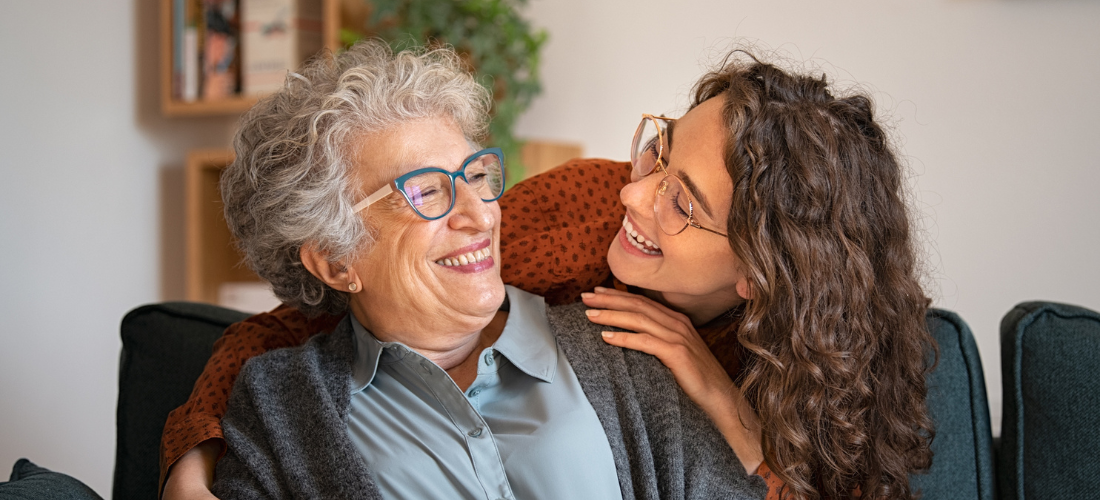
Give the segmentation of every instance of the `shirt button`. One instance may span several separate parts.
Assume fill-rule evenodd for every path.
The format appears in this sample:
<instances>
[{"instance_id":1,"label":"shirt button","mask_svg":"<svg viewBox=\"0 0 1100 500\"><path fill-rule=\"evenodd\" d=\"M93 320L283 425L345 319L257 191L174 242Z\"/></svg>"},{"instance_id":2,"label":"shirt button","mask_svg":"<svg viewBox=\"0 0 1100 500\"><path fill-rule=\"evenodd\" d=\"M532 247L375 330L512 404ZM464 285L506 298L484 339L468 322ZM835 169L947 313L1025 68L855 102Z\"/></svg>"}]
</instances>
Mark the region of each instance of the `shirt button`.
<instances>
[{"instance_id":1,"label":"shirt button","mask_svg":"<svg viewBox=\"0 0 1100 500\"><path fill-rule=\"evenodd\" d=\"M492 366L494 363L493 355L492 352L487 352L484 356L484 362L486 366Z\"/></svg>"},{"instance_id":2,"label":"shirt button","mask_svg":"<svg viewBox=\"0 0 1100 500\"><path fill-rule=\"evenodd\" d=\"M474 397L478 396L481 393L482 389L480 388L474 388L469 391L469 396Z\"/></svg>"},{"instance_id":3,"label":"shirt button","mask_svg":"<svg viewBox=\"0 0 1100 500\"><path fill-rule=\"evenodd\" d=\"M470 437L477 438L481 436L483 431L480 427L469 432L468 434Z\"/></svg>"}]
</instances>

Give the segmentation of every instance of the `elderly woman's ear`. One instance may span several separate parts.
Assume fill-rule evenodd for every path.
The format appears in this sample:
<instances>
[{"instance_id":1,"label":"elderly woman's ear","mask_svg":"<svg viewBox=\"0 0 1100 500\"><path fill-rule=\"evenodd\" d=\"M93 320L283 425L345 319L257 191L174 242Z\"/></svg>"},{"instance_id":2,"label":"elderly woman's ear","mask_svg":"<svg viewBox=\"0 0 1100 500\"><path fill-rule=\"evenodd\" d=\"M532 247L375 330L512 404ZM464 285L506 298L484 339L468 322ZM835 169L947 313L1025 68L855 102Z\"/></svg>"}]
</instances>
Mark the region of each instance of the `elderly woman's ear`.
<instances>
[{"instance_id":1,"label":"elderly woman's ear","mask_svg":"<svg viewBox=\"0 0 1100 500\"><path fill-rule=\"evenodd\" d=\"M335 290L344 291L355 293L362 289L361 282L354 268L342 262L331 262L328 258L328 254L313 244L305 244L300 249L300 258L303 264L310 273Z\"/></svg>"}]
</instances>

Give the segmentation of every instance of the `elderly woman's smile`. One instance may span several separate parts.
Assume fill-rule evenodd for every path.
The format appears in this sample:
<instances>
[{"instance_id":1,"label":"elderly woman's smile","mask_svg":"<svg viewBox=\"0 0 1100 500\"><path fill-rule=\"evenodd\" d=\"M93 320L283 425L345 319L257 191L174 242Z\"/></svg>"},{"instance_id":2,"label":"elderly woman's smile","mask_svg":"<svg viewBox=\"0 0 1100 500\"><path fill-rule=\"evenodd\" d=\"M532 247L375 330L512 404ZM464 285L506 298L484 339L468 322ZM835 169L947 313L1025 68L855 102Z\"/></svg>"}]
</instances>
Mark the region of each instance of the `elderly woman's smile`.
<instances>
[{"instance_id":1,"label":"elderly woman's smile","mask_svg":"<svg viewBox=\"0 0 1100 500\"><path fill-rule=\"evenodd\" d=\"M454 268L455 271L467 273L478 272L493 268L495 261L492 260L491 240L487 239L482 242L463 248L451 253L446 256L435 261L439 265Z\"/></svg>"}]
</instances>

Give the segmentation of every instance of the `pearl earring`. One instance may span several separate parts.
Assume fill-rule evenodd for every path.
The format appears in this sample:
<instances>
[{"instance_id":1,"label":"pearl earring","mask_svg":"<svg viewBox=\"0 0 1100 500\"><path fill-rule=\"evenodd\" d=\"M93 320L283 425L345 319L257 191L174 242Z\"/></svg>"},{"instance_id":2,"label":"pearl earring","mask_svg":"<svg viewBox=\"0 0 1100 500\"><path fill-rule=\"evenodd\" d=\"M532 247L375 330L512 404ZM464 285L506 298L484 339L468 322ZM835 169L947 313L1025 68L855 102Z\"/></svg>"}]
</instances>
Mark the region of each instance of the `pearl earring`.
<instances>
[{"instance_id":1,"label":"pearl earring","mask_svg":"<svg viewBox=\"0 0 1100 500\"><path fill-rule=\"evenodd\" d=\"M349 284L348 287L351 292L355 292L357 290L358 286L356 283L353 282Z\"/></svg>"}]
</instances>

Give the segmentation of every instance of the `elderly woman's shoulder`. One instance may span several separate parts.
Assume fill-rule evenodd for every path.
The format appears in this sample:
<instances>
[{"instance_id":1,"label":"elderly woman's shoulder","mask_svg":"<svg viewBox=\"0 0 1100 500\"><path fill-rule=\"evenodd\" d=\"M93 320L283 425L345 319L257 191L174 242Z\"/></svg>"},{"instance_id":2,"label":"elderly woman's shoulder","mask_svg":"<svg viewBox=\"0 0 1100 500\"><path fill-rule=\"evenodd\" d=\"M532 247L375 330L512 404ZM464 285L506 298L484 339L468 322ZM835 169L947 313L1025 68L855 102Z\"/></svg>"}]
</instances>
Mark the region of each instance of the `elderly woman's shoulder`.
<instances>
[{"instance_id":1,"label":"elderly woman's shoulder","mask_svg":"<svg viewBox=\"0 0 1100 500\"><path fill-rule=\"evenodd\" d=\"M588 320L584 312L587 308L584 303L578 301L559 305L551 305L547 307L547 318L553 333L560 343L562 340L573 343L590 344L597 340L601 327Z\"/></svg>"},{"instance_id":2,"label":"elderly woman's shoulder","mask_svg":"<svg viewBox=\"0 0 1100 500\"><path fill-rule=\"evenodd\" d=\"M602 373L613 366L642 365L662 366L657 358L641 352L623 349L604 342L601 332L608 328L589 321L585 311L588 307L580 301L572 303L547 307L547 317L551 330L559 345L565 353L575 371L584 372L593 371Z\"/></svg>"},{"instance_id":3,"label":"elderly woman's shoulder","mask_svg":"<svg viewBox=\"0 0 1100 500\"><path fill-rule=\"evenodd\" d=\"M313 377L320 373L328 373L350 365L350 361L354 356L354 336L350 322L346 319L339 322L333 331L320 333L312 336L303 345L273 349L246 361L239 376L240 380L249 383L268 383L271 377L283 378L298 375L306 378Z\"/></svg>"}]
</instances>

